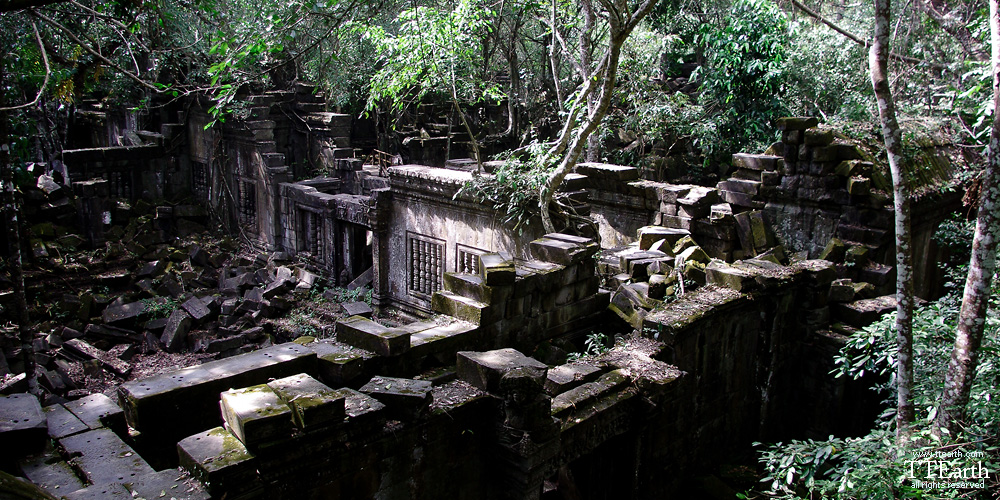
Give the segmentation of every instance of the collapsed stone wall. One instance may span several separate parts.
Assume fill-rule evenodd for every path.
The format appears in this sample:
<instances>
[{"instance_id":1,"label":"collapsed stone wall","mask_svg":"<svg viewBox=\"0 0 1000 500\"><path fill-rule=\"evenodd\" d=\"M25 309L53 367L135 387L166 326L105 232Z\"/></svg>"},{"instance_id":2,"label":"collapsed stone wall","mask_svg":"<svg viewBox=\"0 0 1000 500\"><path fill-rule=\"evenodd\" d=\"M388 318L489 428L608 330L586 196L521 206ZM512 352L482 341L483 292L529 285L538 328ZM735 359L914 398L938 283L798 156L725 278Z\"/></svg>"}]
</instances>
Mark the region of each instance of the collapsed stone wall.
<instances>
[{"instance_id":1,"label":"collapsed stone wall","mask_svg":"<svg viewBox=\"0 0 1000 500\"><path fill-rule=\"evenodd\" d=\"M592 216L599 225L603 248L619 248L635 242L639 229L650 224L688 231L709 256L729 262L755 256L778 243L790 254L801 253L804 258L825 258L837 263L841 277L872 283L883 294L891 289L893 281L893 215L886 177L865 152L827 128L818 128L816 119L786 118L779 120L783 138L764 154L733 154L731 176L712 187L692 186L639 180L639 170L628 166L582 163L574 171L587 177L582 183L588 189ZM961 167L950 163L946 145L933 142L922 146L921 154L910 168L915 180L912 204L912 232L918 295L929 297L936 293L938 252L931 238L939 223L958 208L961 194L957 187L956 171Z\"/></svg>"}]
</instances>

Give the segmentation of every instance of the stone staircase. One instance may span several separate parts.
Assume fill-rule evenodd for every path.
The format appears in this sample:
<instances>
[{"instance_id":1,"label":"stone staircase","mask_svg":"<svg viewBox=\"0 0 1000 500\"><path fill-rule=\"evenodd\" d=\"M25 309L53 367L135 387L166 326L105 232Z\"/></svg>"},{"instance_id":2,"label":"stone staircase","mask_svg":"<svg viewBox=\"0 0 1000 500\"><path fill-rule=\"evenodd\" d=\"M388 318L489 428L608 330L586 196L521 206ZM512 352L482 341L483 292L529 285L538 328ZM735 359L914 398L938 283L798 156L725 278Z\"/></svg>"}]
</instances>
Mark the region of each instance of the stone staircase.
<instances>
[{"instance_id":1,"label":"stone staircase","mask_svg":"<svg viewBox=\"0 0 1000 500\"><path fill-rule=\"evenodd\" d=\"M128 437L123 411L104 394L96 394L74 401L42 408L37 399L27 394L0 397L0 440L17 446L8 449L6 460L16 459L16 469L27 479L51 495L72 500L95 499L131 500L138 497L149 498L167 497L179 499L209 499L201 485L191 481L188 475L175 469L156 471L121 437Z\"/></svg>"}]
</instances>

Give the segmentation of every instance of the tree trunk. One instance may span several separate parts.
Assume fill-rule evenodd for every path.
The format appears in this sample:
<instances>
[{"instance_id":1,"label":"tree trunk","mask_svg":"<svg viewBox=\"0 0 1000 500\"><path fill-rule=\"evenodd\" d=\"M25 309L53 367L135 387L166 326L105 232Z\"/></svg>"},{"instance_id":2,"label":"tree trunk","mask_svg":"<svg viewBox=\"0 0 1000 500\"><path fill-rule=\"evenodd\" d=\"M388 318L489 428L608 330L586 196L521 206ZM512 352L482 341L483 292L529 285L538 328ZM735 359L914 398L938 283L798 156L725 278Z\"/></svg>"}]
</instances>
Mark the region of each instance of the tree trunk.
<instances>
[{"instance_id":1,"label":"tree trunk","mask_svg":"<svg viewBox=\"0 0 1000 500\"><path fill-rule=\"evenodd\" d=\"M594 70L590 72L591 76L584 81L575 105L569 111L566 123L556 143L547 154L549 159L563 154L562 160L549 176L539 192L539 205L543 227L546 232L555 232L549 210L554 194L565 177L576 165L585 145L604 117L610 104L616 81L620 52L621 48L636 26L655 6L659 0L645 0L637 6L629 17L624 18L616 5L609 0L601 0L601 5L611 13L608 17L609 25L608 49ZM596 105L579 126L574 126L577 114L591 96L595 80L600 82L600 95L595 99Z\"/></svg>"},{"instance_id":2,"label":"tree trunk","mask_svg":"<svg viewBox=\"0 0 1000 500\"><path fill-rule=\"evenodd\" d=\"M898 445L905 446L909 440L910 424L913 420L914 410L910 395L913 385L912 326L913 297L909 194L908 181L902 170L903 164L900 128L897 121L894 103L888 79L888 65L890 26L890 0L875 0L875 34L869 55L869 64L892 178L895 215L896 269L897 277L896 283L897 315L895 326L897 335L898 352L897 361L897 392L896 437Z\"/></svg>"},{"instance_id":3,"label":"tree trunk","mask_svg":"<svg viewBox=\"0 0 1000 500\"><path fill-rule=\"evenodd\" d=\"M954 435L960 430L976 369L979 351L983 337L986 316L993 277L996 269L996 258L998 231L998 214L1000 199L1000 117L994 112L986 169L981 180L982 189L979 202L976 228L972 246L972 253L957 326L956 338L945 379L944 391L936 419L934 432L938 434L945 428ZM1000 15L998 11L998 0L990 0L990 24L991 30L994 109L1000 108L1000 83Z\"/></svg>"},{"instance_id":4,"label":"tree trunk","mask_svg":"<svg viewBox=\"0 0 1000 500\"><path fill-rule=\"evenodd\" d=\"M35 375L35 359L33 347L34 336L29 326L29 318L25 294L21 252L20 229L15 185L10 150L9 124L10 116L8 111L0 111L0 188L3 198L3 210L7 227L9 259L7 265L13 286L14 306L16 310L21 351L26 378L30 393L38 395L39 391L37 379ZM6 108L5 79L6 74L0 65L0 109Z\"/></svg>"},{"instance_id":5,"label":"tree trunk","mask_svg":"<svg viewBox=\"0 0 1000 500\"><path fill-rule=\"evenodd\" d=\"M581 70L581 79L585 81L590 78L596 76L591 70L592 62L592 52L591 54L592 43L591 34L594 28L595 16L591 0L581 0L581 9L584 19L584 23L580 37L579 43ZM587 142L586 160L592 162L597 161L598 145L597 136L589 135ZM587 98L587 109L588 115L593 115L597 108L597 99L592 92Z\"/></svg>"}]
</instances>

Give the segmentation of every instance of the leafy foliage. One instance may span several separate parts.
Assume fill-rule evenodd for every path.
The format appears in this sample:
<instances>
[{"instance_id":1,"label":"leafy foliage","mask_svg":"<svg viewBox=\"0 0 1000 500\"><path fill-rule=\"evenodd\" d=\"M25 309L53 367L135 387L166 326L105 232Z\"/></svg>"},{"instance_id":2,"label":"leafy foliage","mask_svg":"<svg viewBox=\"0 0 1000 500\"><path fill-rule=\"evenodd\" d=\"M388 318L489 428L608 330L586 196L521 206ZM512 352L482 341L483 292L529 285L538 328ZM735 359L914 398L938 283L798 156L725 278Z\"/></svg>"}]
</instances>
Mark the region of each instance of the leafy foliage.
<instances>
[{"instance_id":1,"label":"leafy foliage","mask_svg":"<svg viewBox=\"0 0 1000 500\"><path fill-rule=\"evenodd\" d=\"M547 156L547 145L534 142L521 152L509 152L501 156L502 162L490 176L474 175L472 180L465 184L456 195L469 194L502 215L501 221L516 230L522 229L537 212L539 191L545 183L550 166L544 163Z\"/></svg>"},{"instance_id":2,"label":"leafy foliage","mask_svg":"<svg viewBox=\"0 0 1000 500\"><path fill-rule=\"evenodd\" d=\"M894 382L897 345L893 328L896 313L890 313L874 324L853 335L835 358L837 376L869 378L888 375L888 382L874 384L887 397L884 412L871 432L863 437L842 439L831 436L825 440L800 440L764 446L759 459L767 472L768 494L777 498L840 498L844 499L891 498L973 498L986 492L975 488L926 486L917 482L956 483L956 479L934 478L927 461L932 459L931 469L954 471L981 465L992 473L985 480L986 491L995 491L999 485L995 472L1000 464L1000 448L995 430L1000 422L1000 405L997 400L1000 383L1000 318L997 313L1000 300L994 295L986 322L986 331L962 435L936 437L930 433L943 387L942 381L951 350L961 297L955 292L914 311L914 352L915 366L913 395L918 421L915 427L915 446L902 451L896 447L894 436L895 397Z\"/></svg>"},{"instance_id":3,"label":"leafy foliage","mask_svg":"<svg viewBox=\"0 0 1000 500\"><path fill-rule=\"evenodd\" d=\"M702 98L719 109L715 129L710 136L711 140L702 143L702 148L708 155L729 153L746 149L761 149L773 135L773 120L788 113L780 98L785 85L784 63L787 59L788 35L788 23L785 14L771 0L736 0L731 7L731 14L721 26L706 25L698 36L705 49L706 63L702 68Z\"/></svg>"},{"instance_id":4,"label":"leafy foliage","mask_svg":"<svg viewBox=\"0 0 1000 500\"><path fill-rule=\"evenodd\" d=\"M371 81L367 109L375 109L382 100L397 109L418 101L431 92L454 95L465 102L476 102L483 98L500 98L502 94L498 87L481 78L475 78L483 57L480 40L489 29L488 17L492 12L471 0L461 0L451 9L420 6L402 11L396 18L398 26L395 33L378 26L358 27L359 31L372 40L382 65Z\"/></svg>"}]
</instances>

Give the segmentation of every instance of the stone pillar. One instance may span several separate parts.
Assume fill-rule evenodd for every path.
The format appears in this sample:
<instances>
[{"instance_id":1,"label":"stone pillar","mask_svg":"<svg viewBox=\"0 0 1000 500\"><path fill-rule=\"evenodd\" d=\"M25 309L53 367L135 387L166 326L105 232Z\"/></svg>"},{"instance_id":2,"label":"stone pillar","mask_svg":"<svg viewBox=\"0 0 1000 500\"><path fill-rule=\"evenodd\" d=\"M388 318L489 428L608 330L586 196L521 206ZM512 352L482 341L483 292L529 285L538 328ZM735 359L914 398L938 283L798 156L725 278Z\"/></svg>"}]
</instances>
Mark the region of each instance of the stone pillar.
<instances>
[{"instance_id":1,"label":"stone pillar","mask_svg":"<svg viewBox=\"0 0 1000 500\"><path fill-rule=\"evenodd\" d=\"M498 432L501 485L507 499L514 500L540 500L544 481L550 469L550 463L559 451L559 426L551 416L551 398L543 390L547 370L531 366L522 366L510 370L501 377L499 391L503 400L504 418Z\"/></svg>"},{"instance_id":2,"label":"stone pillar","mask_svg":"<svg viewBox=\"0 0 1000 500\"><path fill-rule=\"evenodd\" d=\"M501 498L512 500L536 500L541 498L544 479L551 470L560 445L559 423L551 417L551 398L544 390L548 366L510 347L486 352L457 352L456 371L460 379L501 399L502 413L497 420L497 444L495 451L498 465L493 472Z\"/></svg>"},{"instance_id":3,"label":"stone pillar","mask_svg":"<svg viewBox=\"0 0 1000 500\"><path fill-rule=\"evenodd\" d=\"M389 221L391 214L391 193L390 188L381 188L372 191L369 217L370 225L373 235L372 252L373 263L372 302L377 314L381 312L381 309L389 305L389 268L390 263L389 240ZM404 262L397 265L405 265Z\"/></svg>"}]
</instances>

